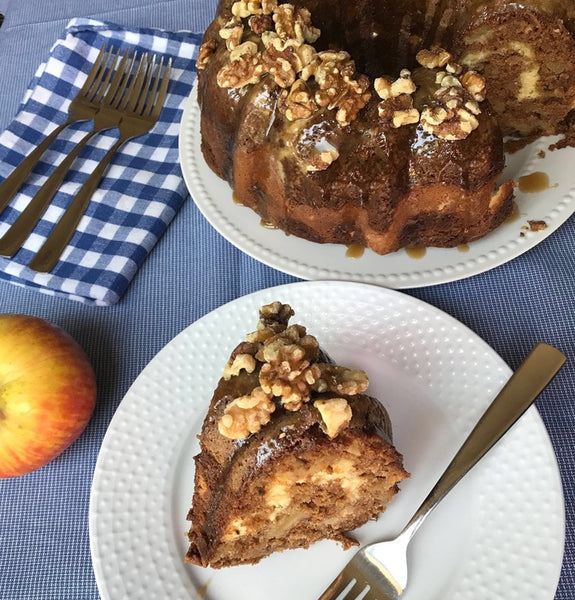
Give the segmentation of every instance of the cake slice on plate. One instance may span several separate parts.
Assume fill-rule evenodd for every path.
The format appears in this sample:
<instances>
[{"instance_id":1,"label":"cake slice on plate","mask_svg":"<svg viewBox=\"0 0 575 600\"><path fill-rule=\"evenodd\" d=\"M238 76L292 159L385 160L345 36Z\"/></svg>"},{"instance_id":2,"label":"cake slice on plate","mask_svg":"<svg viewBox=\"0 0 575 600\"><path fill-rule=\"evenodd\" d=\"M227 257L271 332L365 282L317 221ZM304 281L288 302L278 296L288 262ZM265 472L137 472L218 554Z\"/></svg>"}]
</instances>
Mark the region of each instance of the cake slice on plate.
<instances>
[{"instance_id":1,"label":"cake slice on plate","mask_svg":"<svg viewBox=\"0 0 575 600\"><path fill-rule=\"evenodd\" d=\"M398 484L409 475L403 468L401 456L391 443L391 425L386 411L377 400L365 394L369 381L365 372L334 364L303 326L287 323L294 313L289 305L274 302L261 308L258 328L234 349L215 391L199 437L201 451L195 458L196 467L194 496L188 518L191 522L186 562L218 568L247 563L255 563L273 552L293 548L304 548L321 539L333 539L348 547L357 543L347 532L378 516L398 491Z\"/></svg>"}]
</instances>

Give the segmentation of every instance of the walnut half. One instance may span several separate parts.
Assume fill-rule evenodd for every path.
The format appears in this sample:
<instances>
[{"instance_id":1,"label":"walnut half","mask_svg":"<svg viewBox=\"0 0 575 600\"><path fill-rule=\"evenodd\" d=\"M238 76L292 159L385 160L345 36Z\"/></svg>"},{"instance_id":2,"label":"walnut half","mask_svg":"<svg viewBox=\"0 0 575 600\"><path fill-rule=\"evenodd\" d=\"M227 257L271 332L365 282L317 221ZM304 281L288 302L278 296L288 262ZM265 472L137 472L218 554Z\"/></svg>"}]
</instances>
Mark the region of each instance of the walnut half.
<instances>
[{"instance_id":1,"label":"walnut half","mask_svg":"<svg viewBox=\"0 0 575 600\"><path fill-rule=\"evenodd\" d=\"M257 387L248 395L242 396L231 401L224 409L224 414L218 422L218 431L224 436L231 439L243 439L252 433L256 433L266 424L270 421L271 415L276 408L271 395L263 391L261 387Z\"/></svg>"}]
</instances>

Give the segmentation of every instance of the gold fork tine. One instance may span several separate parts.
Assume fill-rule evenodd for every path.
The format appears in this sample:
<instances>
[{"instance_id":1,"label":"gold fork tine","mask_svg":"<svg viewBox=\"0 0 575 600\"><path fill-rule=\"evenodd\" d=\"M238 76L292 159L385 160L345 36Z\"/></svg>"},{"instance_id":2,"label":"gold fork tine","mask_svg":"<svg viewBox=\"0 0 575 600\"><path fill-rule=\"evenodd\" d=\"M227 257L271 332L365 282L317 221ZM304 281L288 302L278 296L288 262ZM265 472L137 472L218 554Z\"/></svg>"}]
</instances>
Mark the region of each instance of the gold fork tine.
<instances>
[{"instance_id":1,"label":"gold fork tine","mask_svg":"<svg viewBox=\"0 0 575 600\"><path fill-rule=\"evenodd\" d=\"M143 89L147 92L139 95L138 101L133 110L135 113L140 115L143 114L143 109L147 102L148 98L152 97L153 92L153 88L157 81L157 77L154 81L154 85L152 85L155 70L156 60L155 54L152 58L151 64L148 64L147 69L146 79L143 85Z\"/></svg>"},{"instance_id":2,"label":"gold fork tine","mask_svg":"<svg viewBox=\"0 0 575 600\"><path fill-rule=\"evenodd\" d=\"M104 95L104 101L94 116L94 124L92 130L83 137L51 174L12 225L0 239L0 255L7 256L12 256L16 253L33 230L47 208L53 197L60 186L73 163L89 140L103 130L112 128L119 125L122 115L114 106L108 106L109 98L115 94L108 94ZM110 85L115 85L122 80L124 74L117 69ZM120 65L125 66L128 61L120 61ZM118 61L114 60L114 64Z\"/></svg>"},{"instance_id":3,"label":"gold fork tine","mask_svg":"<svg viewBox=\"0 0 575 600\"><path fill-rule=\"evenodd\" d=\"M123 95L134 66L136 56L136 52L130 57L131 52L127 51L122 57L120 63L112 81L103 99L103 104L107 106L117 106L118 101Z\"/></svg>"},{"instance_id":4,"label":"gold fork tine","mask_svg":"<svg viewBox=\"0 0 575 600\"><path fill-rule=\"evenodd\" d=\"M154 101L150 102L146 112L144 114L151 117L152 119L157 120L165 102L171 73L171 57L163 68L163 72L159 73L155 83L154 96L155 97ZM160 79L161 81L161 85L156 97L156 92ZM159 72L163 64L163 59L161 60Z\"/></svg>"},{"instance_id":5,"label":"gold fork tine","mask_svg":"<svg viewBox=\"0 0 575 600\"><path fill-rule=\"evenodd\" d=\"M107 52L105 43L101 48L97 57L82 87L71 102L66 121L55 129L26 157L22 161L0 185L0 213L6 207L23 184L44 153L59 134L72 123L79 121L91 119L97 111L97 107L87 96L92 87L96 88L101 84L105 71L105 66L108 64L111 50Z\"/></svg>"},{"instance_id":6,"label":"gold fork tine","mask_svg":"<svg viewBox=\"0 0 575 600\"><path fill-rule=\"evenodd\" d=\"M102 98L109 88L111 79L113 74L117 73L116 69L119 53L119 48L113 56L110 48L108 59L102 68L103 74L105 73L105 77L102 77L98 86L94 86L93 94L92 98L94 102L98 103L102 102Z\"/></svg>"},{"instance_id":7,"label":"gold fork tine","mask_svg":"<svg viewBox=\"0 0 575 600\"><path fill-rule=\"evenodd\" d=\"M127 112L120 123L120 136L117 142L111 147L80 189L36 255L29 264L30 268L42 272L49 272L54 267L73 235L89 203L90 199L113 156L120 147L131 138L144 134L151 130L157 121L166 100L170 74L171 60L162 70L162 63L155 69L147 69L151 61L145 56L136 75L138 94L128 93L125 105L133 106L137 110L142 105L142 112ZM156 75L151 79L148 73L153 70Z\"/></svg>"},{"instance_id":8,"label":"gold fork tine","mask_svg":"<svg viewBox=\"0 0 575 600\"><path fill-rule=\"evenodd\" d=\"M102 81L111 57L112 49L111 47L107 52L105 43L101 48L101 49L91 69L85 82L79 93L87 97L90 91L92 99L95 91L97 91Z\"/></svg>"},{"instance_id":9,"label":"gold fork tine","mask_svg":"<svg viewBox=\"0 0 575 600\"><path fill-rule=\"evenodd\" d=\"M171 75L171 68L172 60L170 57L165 65L163 57L158 68L158 73L156 77L153 90L151 94L151 99L146 108L144 113L144 116L154 119L158 118L166 99L168 87Z\"/></svg>"},{"instance_id":10,"label":"gold fork tine","mask_svg":"<svg viewBox=\"0 0 575 600\"><path fill-rule=\"evenodd\" d=\"M122 102L120 109L124 111L134 112L136 106L139 100L140 96L143 92L145 79L149 64L149 59L148 55L144 55L139 63L138 68L129 90Z\"/></svg>"}]
</instances>

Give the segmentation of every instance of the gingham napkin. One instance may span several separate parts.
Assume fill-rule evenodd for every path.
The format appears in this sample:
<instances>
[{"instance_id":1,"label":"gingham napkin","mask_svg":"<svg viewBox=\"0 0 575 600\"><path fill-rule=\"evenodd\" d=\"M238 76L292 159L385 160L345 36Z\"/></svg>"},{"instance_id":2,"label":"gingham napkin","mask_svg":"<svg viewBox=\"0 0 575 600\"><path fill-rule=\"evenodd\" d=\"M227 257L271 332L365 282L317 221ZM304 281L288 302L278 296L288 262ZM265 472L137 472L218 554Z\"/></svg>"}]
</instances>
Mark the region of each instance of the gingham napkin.
<instances>
[{"instance_id":1,"label":"gingham napkin","mask_svg":"<svg viewBox=\"0 0 575 600\"><path fill-rule=\"evenodd\" d=\"M46 62L39 67L15 119L0 136L0 181L10 174L15 166L55 127L66 120L69 103L81 87L103 43L123 51L130 48L172 58L171 80L167 99L158 122L150 132L125 144L115 156L61 260L51 273L37 273L26 266L40 247L64 209L100 159L117 138L118 130L107 131L92 139L81 154L38 225L17 254L11 260L0 256L0 277L19 285L35 288L43 292L101 305L113 304L121 298L139 268L188 195L178 161L178 137L181 114L196 75L195 60L202 35L186 32L170 32L153 29L128 29L109 23L80 18L70 21L62 37L54 45ZM91 121L68 127L51 146L19 192L0 215L0 237L7 230L54 168L92 127Z\"/></svg>"}]
</instances>

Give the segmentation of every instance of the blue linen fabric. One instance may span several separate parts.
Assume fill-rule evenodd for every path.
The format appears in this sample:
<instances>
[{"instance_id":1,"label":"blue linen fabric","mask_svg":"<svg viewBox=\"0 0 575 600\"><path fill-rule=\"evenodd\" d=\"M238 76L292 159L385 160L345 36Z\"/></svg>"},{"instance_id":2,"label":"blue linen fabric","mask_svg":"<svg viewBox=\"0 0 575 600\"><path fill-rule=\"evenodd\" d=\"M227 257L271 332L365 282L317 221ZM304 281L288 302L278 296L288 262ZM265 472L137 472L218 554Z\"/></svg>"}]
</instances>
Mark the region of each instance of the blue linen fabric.
<instances>
[{"instance_id":1,"label":"blue linen fabric","mask_svg":"<svg viewBox=\"0 0 575 600\"><path fill-rule=\"evenodd\" d=\"M0 600L99 600L91 563L88 533L88 501L94 465L107 427L129 386L155 354L186 326L221 305L240 296L275 285L292 282L296 279L255 261L229 244L206 222L193 202L186 201L139 271L120 301L111 307L96 306L45 295L0 280L0 311L31 314L53 321L71 333L86 350L95 367L99 387L98 402L92 420L81 438L57 459L40 470L20 478L0 481ZM552 440L563 482L567 521L565 554L556 600L575 599L575 295L575 221L573 217L545 241L522 256L495 269L462 281L405 291L453 315L483 338L514 369L537 341L545 341L565 352L569 361L536 403ZM127 28L147 27L202 32L211 20L218 0L59 0L48 5L41 0L0 0L7 20L0 29L0 131L12 122L31 79L72 17L87 17L115 23Z\"/></svg>"},{"instance_id":2,"label":"blue linen fabric","mask_svg":"<svg viewBox=\"0 0 575 600\"><path fill-rule=\"evenodd\" d=\"M50 273L37 273L26 266L42 244L82 184L117 138L118 128L103 132L92 139L77 160L32 234L12 259L0 257L0 277L15 283L35 288L40 291L98 304L114 304L122 296L138 269L182 205L187 195L178 160L178 135L183 105L189 95L195 76L195 62L200 36L187 32L174 33L148 28L124 28L112 23L76 17L69 23L63 35L54 45L47 61L39 67L16 118L0 136L0 177L4 178L59 124L66 121L69 103L78 92L103 45L123 53L129 51L154 53L160 59L171 60L171 74L167 97L158 121L149 133L129 141L117 152L99 187L94 193L85 215L60 261ZM93 126L91 122L83 122L67 127L46 152L19 192L0 216L0 236L5 233L54 169Z\"/></svg>"}]
</instances>

